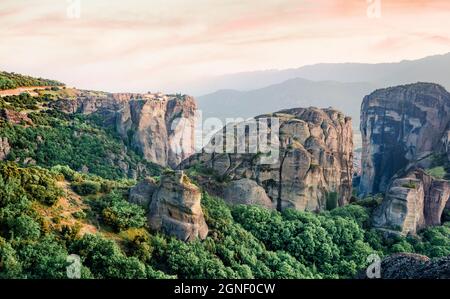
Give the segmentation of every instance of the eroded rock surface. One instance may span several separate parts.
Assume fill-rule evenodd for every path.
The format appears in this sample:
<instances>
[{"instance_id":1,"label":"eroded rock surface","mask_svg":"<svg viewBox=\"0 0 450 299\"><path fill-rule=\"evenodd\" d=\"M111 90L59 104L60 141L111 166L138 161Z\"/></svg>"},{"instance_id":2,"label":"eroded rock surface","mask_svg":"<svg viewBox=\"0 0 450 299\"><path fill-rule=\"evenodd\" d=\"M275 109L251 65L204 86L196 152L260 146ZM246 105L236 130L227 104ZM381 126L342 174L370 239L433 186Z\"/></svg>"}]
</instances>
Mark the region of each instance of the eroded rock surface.
<instances>
[{"instance_id":1,"label":"eroded rock surface","mask_svg":"<svg viewBox=\"0 0 450 299\"><path fill-rule=\"evenodd\" d=\"M137 185L130 189L128 197L129 202L139 205L148 210L150 206L154 192L157 190L158 186L157 182L151 178L146 178L137 184Z\"/></svg>"},{"instance_id":2,"label":"eroded rock surface","mask_svg":"<svg viewBox=\"0 0 450 299\"><path fill-rule=\"evenodd\" d=\"M363 142L362 167L362 174L359 188L362 195L373 194L381 192L385 194L385 199L374 215L374 225L381 228L399 231L404 234L414 234L419 230L428 226L441 224L441 215L448 201L450 187L449 182L445 179L449 161L449 134L448 129L450 125L450 94L439 85L426 83L419 83L411 85L401 86L376 91L365 98L362 106L361 127ZM436 166L441 169L433 173L432 169ZM436 172L445 172L443 176Z\"/></svg>"},{"instance_id":3,"label":"eroded rock surface","mask_svg":"<svg viewBox=\"0 0 450 299\"><path fill-rule=\"evenodd\" d=\"M180 162L188 157L194 152L195 112L197 108L195 100L190 96L154 94L132 94L128 93L118 94L84 91L78 91L77 97L70 99L61 99L51 104L55 108L68 113L98 114L103 118L103 123L114 127L124 141L129 142L131 146L139 150L148 161L164 166L176 167Z\"/></svg>"},{"instance_id":4,"label":"eroded rock surface","mask_svg":"<svg viewBox=\"0 0 450 299\"><path fill-rule=\"evenodd\" d=\"M265 190L254 181L249 179L242 179L235 181L231 182L224 190L224 200L229 203L234 204L257 205L271 209L276 207L266 193Z\"/></svg>"},{"instance_id":5,"label":"eroded rock surface","mask_svg":"<svg viewBox=\"0 0 450 299\"><path fill-rule=\"evenodd\" d=\"M231 137L228 132L235 132L226 128L215 136L210 144L199 154L193 156L182 163L179 168L188 168L194 166L200 166L214 170L217 176L232 180L251 179L264 189L273 206L280 210L287 208L314 211L325 209L327 198L334 194L337 201L336 205L345 205L349 200L352 192L353 156L352 129L351 119L334 109L296 108L257 117L260 127L259 131L249 129L254 125L252 121L232 126L238 131L247 126L245 134ZM261 143L257 149L251 147L256 143L250 142L262 134L263 120L272 117L279 120L279 133L270 121L266 122L271 141L270 145L272 149L271 156L264 151L260 151ZM228 145L227 140L235 140L236 145L231 152L220 153L220 142L216 145L217 140L224 140ZM244 153L237 151L239 144L245 144L247 149Z\"/></svg>"},{"instance_id":6,"label":"eroded rock surface","mask_svg":"<svg viewBox=\"0 0 450 299\"><path fill-rule=\"evenodd\" d=\"M404 176L394 179L389 187L382 205L375 211L373 220L375 226L399 231L404 234L416 234L418 230L429 226L441 224L441 215L448 201L450 193L450 185L448 181L436 179L431 176L426 174L423 170L417 169Z\"/></svg>"},{"instance_id":7,"label":"eroded rock surface","mask_svg":"<svg viewBox=\"0 0 450 299\"><path fill-rule=\"evenodd\" d=\"M183 241L191 241L197 239L205 239L208 233L208 229L201 206L201 190L196 186L190 182L188 177L181 171L171 173L167 173L162 176L159 184L151 179L144 180L129 191L129 201L142 206L148 210L148 222L151 229L177 238Z\"/></svg>"},{"instance_id":8,"label":"eroded rock surface","mask_svg":"<svg viewBox=\"0 0 450 299\"><path fill-rule=\"evenodd\" d=\"M440 150L442 146L442 140L448 140L448 133L450 117L450 94L441 86L428 83L418 83L410 85L401 86L378 90L364 98L361 110L361 130L363 142L362 165L362 172L360 190L361 195L372 194L386 191L393 176L399 171L408 166L408 164L415 163Z\"/></svg>"},{"instance_id":9,"label":"eroded rock surface","mask_svg":"<svg viewBox=\"0 0 450 299\"><path fill-rule=\"evenodd\" d=\"M26 113L21 112L8 109L1 109L0 112L0 118L4 119L8 122L14 124L32 125L33 124L32 120L28 117Z\"/></svg>"}]
</instances>

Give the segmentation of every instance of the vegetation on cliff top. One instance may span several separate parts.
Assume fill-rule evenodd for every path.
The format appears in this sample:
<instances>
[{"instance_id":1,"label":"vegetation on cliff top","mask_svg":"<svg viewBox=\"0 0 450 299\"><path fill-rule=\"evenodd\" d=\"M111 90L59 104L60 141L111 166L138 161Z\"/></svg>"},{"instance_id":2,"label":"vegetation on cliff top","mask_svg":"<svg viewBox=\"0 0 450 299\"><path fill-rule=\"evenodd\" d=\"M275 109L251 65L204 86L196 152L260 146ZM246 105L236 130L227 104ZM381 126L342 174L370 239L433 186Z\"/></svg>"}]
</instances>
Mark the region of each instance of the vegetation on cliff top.
<instances>
[{"instance_id":1,"label":"vegetation on cliff top","mask_svg":"<svg viewBox=\"0 0 450 299\"><path fill-rule=\"evenodd\" d=\"M66 165L73 169L81 170L110 179L117 179L131 177L137 178L146 175L157 175L160 171L160 167L148 162L135 152L127 147L118 136L114 135L112 131L97 125L95 120L83 115L70 115L54 110L43 109L42 105L51 100L45 96L37 97L31 97L26 94L18 96L6 97L2 104L7 108L21 111L28 109L27 118L33 123L13 123L0 119L0 137L6 137L12 149L6 159L24 164L31 162L44 167L52 167L58 165Z\"/></svg>"},{"instance_id":2,"label":"vegetation on cliff top","mask_svg":"<svg viewBox=\"0 0 450 299\"><path fill-rule=\"evenodd\" d=\"M50 86L63 86L64 84L58 81L40 78L35 78L28 76L0 71L0 90L15 89L15 88L24 87Z\"/></svg>"}]
</instances>

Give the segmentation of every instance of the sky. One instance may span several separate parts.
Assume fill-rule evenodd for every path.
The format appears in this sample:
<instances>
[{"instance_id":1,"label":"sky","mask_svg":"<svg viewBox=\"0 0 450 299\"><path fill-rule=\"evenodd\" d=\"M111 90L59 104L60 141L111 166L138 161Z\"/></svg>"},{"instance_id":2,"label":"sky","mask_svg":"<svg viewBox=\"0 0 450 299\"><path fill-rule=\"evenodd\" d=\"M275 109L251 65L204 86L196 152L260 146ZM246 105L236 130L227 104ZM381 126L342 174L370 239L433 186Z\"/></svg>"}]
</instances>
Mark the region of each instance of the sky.
<instances>
[{"instance_id":1,"label":"sky","mask_svg":"<svg viewBox=\"0 0 450 299\"><path fill-rule=\"evenodd\" d=\"M197 82L213 76L248 71L292 68L311 64L329 62L392 62L450 52L450 0L442 0L126 0L0 0L0 70L9 71L56 79L78 88L120 92L139 92L156 91L184 93Z\"/></svg>"}]
</instances>

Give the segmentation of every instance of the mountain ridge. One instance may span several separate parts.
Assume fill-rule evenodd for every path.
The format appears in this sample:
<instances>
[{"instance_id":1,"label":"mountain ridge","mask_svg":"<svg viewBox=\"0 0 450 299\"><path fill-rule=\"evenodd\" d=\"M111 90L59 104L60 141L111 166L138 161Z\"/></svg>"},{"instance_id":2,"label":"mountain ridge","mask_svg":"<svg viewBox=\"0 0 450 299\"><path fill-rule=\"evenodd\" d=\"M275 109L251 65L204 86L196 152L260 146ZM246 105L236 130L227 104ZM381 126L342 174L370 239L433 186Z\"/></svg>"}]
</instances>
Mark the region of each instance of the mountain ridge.
<instances>
[{"instance_id":1,"label":"mountain ridge","mask_svg":"<svg viewBox=\"0 0 450 299\"><path fill-rule=\"evenodd\" d=\"M356 82L344 83L330 80L326 81L318 82L300 78L294 78L281 83L250 91L222 90L203 96L197 98L199 108L203 113L203 117L232 118L240 117L247 118L274 111L298 107L306 107L313 106L321 108L327 108L331 106L343 111L355 121L354 128L359 127L359 116L360 102L362 98L373 90L378 87L369 83L363 82ZM239 109L234 108L239 104Z\"/></svg>"},{"instance_id":2,"label":"mountain ridge","mask_svg":"<svg viewBox=\"0 0 450 299\"><path fill-rule=\"evenodd\" d=\"M199 84L188 91L195 96L200 96L208 94L221 89L226 89L233 88L242 91L247 91L264 87L265 86L280 83L289 79L300 77L306 79L316 81L324 81L329 79L344 82L366 81L374 83L380 83L389 85L399 85L400 82L393 80L379 80L389 73L396 73L395 68L404 67L417 66L424 63L433 64L429 69L433 70L440 69L444 71L450 66L450 52L447 53L428 56L418 59L402 60L398 62L370 63L347 62L343 63L320 63L307 65L296 68L264 70L260 71L242 72L234 74L230 74L214 77ZM376 80L371 80L358 78L362 74L356 74L352 76L343 76L342 73L347 68L384 68L382 67L394 68L394 71L379 71L378 76L382 76ZM450 81L443 76L445 80L443 85L447 88L450 88ZM413 74L422 74L419 70L408 73ZM364 71L365 74L371 75L373 72ZM422 81L437 81L435 80L427 80L426 76ZM421 81L418 76L417 79L411 81ZM354 79L355 75L358 79Z\"/></svg>"}]
</instances>

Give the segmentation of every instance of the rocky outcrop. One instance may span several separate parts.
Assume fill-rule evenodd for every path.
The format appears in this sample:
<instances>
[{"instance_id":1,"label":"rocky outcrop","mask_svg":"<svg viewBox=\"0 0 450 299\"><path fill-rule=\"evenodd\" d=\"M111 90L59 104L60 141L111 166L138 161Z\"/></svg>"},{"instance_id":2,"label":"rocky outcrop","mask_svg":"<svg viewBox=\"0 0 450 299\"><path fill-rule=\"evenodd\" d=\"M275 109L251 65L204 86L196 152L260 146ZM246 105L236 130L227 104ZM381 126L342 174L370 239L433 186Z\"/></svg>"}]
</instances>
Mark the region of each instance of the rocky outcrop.
<instances>
[{"instance_id":1,"label":"rocky outcrop","mask_svg":"<svg viewBox=\"0 0 450 299\"><path fill-rule=\"evenodd\" d=\"M0 137L0 161L4 161L6 159L10 152L11 148L8 141L8 138L6 138Z\"/></svg>"},{"instance_id":2,"label":"rocky outcrop","mask_svg":"<svg viewBox=\"0 0 450 299\"><path fill-rule=\"evenodd\" d=\"M448 181L436 179L426 173L420 169L408 172L407 175L394 179L389 187L382 205L375 211L373 221L374 226L399 231L403 234L416 234L416 232L424 227L441 224L441 216L448 201L450 193L450 185Z\"/></svg>"},{"instance_id":3,"label":"rocky outcrop","mask_svg":"<svg viewBox=\"0 0 450 299\"><path fill-rule=\"evenodd\" d=\"M415 84L379 90L366 97L362 105L361 127L363 142L362 165L362 172L359 189L361 195L380 193L385 193L385 198L382 204L374 213L374 225L382 228L399 231L404 234L414 234L419 230L427 226L440 224L442 213L448 201L450 187L448 181L427 171L438 164L442 167L448 167L448 129L450 125L450 94L439 85L424 83Z\"/></svg>"},{"instance_id":4,"label":"rocky outcrop","mask_svg":"<svg viewBox=\"0 0 450 299\"><path fill-rule=\"evenodd\" d=\"M432 260L425 256L416 254L402 253L398 254L395 254L382 260L380 268L381 271L380 276L381 279L450 279L450 256ZM366 273L360 273L359 278L367 279Z\"/></svg>"},{"instance_id":5,"label":"rocky outcrop","mask_svg":"<svg viewBox=\"0 0 450 299\"><path fill-rule=\"evenodd\" d=\"M33 124L32 120L28 117L26 113L16 111L8 109L1 109L0 112L0 118L2 118L6 121L10 123L15 124L31 125Z\"/></svg>"},{"instance_id":6,"label":"rocky outcrop","mask_svg":"<svg viewBox=\"0 0 450 299\"><path fill-rule=\"evenodd\" d=\"M144 207L148 210L148 222L151 229L177 238L184 241L191 241L197 239L205 239L208 233L208 229L201 206L201 191L198 187L191 183L186 175L181 171L176 172L167 173L162 176L159 184L150 179L143 181L135 187L130 190L129 200Z\"/></svg>"},{"instance_id":7,"label":"rocky outcrop","mask_svg":"<svg viewBox=\"0 0 450 299\"><path fill-rule=\"evenodd\" d=\"M257 205L271 209L276 207L266 193L265 190L254 181L249 179L243 179L234 181L229 184L224 191L224 200L229 203L234 204Z\"/></svg>"},{"instance_id":8,"label":"rocky outcrop","mask_svg":"<svg viewBox=\"0 0 450 299\"><path fill-rule=\"evenodd\" d=\"M183 241L189 241L198 238L205 239L208 233L208 228L206 224L201 206L201 191L198 187L191 183L187 177L181 172L177 172L173 174L163 176L159 187L154 194L150 205L149 218L150 227L154 230L163 232L169 235L172 235Z\"/></svg>"},{"instance_id":9,"label":"rocky outcrop","mask_svg":"<svg viewBox=\"0 0 450 299\"><path fill-rule=\"evenodd\" d=\"M152 198L154 193L158 187L157 182L152 178L146 178L135 186L129 190L128 199L131 203L141 206L147 210L149 209Z\"/></svg>"},{"instance_id":10,"label":"rocky outcrop","mask_svg":"<svg viewBox=\"0 0 450 299\"><path fill-rule=\"evenodd\" d=\"M439 150L442 146L442 140L448 138L448 132L450 117L450 94L440 85L426 83L419 83L410 85L401 86L378 90L364 98L361 110L361 130L363 143L361 183L359 189L362 195L386 192L392 177L398 172L412 163L416 163Z\"/></svg>"},{"instance_id":11,"label":"rocky outcrop","mask_svg":"<svg viewBox=\"0 0 450 299\"><path fill-rule=\"evenodd\" d=\"M287 208L313 211L325 209L327 200L330 196L337 199L336 205L344 205L350 200L352 189L353 157L352 128L351 119L346 117L340 112L333 109L297 108L257 117L253 120L229 126L215 136L210 144L204 148L202 153L193 156L182 163L179 168L188 168L194 166L200 166L214 170L216 176L230 180L251 179L264 189L273 206L280 210ZM260 143L255 147L255 140L264 140L263 135L268 135L270 153L261 150L261 146L268 146ZM235 145L225 152L222 151L221 140L226 143L226 148L231 144L227 141L234 140ZM255 128L255 121L259 127L257 131L250 128ZM245 132L242 136L233 132ZM264 196L257 201L265 202ZM243 152L237 149L247 149Z\"/></svg>"},{"instance_id":12,"label":"rocky outcrop","mask_svg":"<svg viewBox=\"0 0 450 299\"><path fill-rule=\"evenodd\" d=\"M134 148L141 152L146 160L164 166L176 167L180 162L190 156L194 151L195 116L196 106L195 100L189 96L154 94L114 94L85 91L79 91L75 99L61 99L52 103L51 106L67 113L97 114L101 116L105 125L113 126L119 135Z\"/></svg>"}]
</instances>

